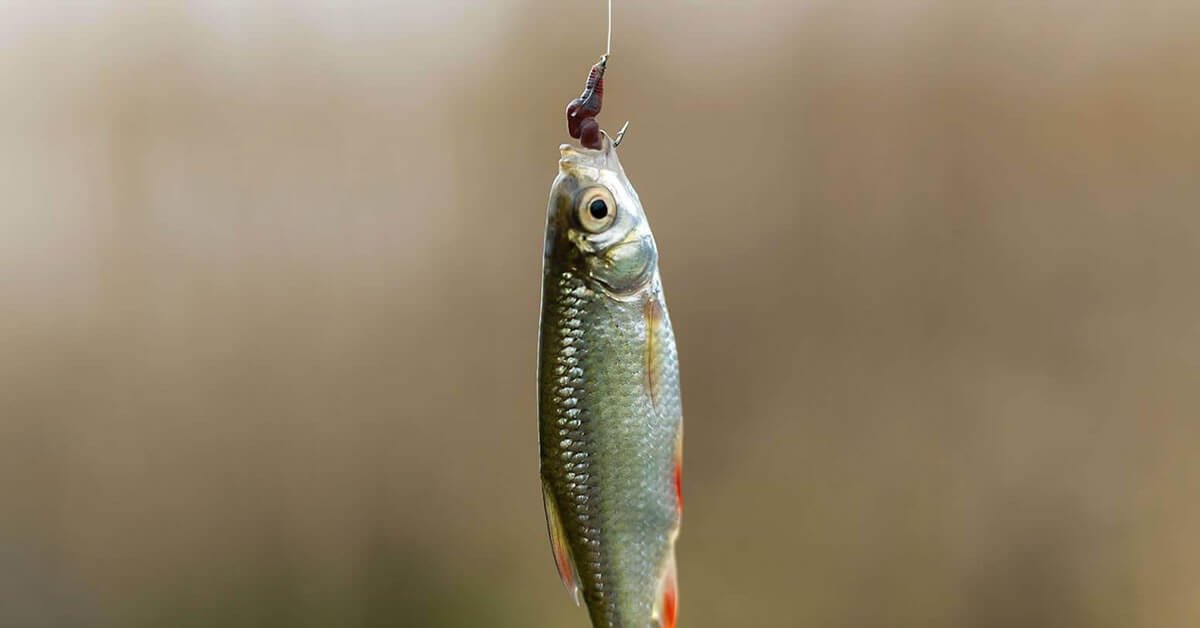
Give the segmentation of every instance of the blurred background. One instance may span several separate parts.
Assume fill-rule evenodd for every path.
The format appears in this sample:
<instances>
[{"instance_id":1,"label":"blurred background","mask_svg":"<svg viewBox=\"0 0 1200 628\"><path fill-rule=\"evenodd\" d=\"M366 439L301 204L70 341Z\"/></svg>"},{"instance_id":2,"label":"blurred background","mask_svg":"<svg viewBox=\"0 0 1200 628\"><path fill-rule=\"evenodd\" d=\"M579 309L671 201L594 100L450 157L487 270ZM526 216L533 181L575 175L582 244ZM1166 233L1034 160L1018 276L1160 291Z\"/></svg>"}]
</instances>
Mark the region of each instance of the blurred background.
<instances>
[{"instance_id":1,"label":"blurred background","mask_svg":"<svg viewBox=\"0 0 1200 628\"><path fill-rule=\"evenodd\" d=\"M0 39L0 625L8 627L585 627L553 569L537 482L534 368L546 195L565 134L563 111L604 46L603 0L470 2L183 1L43 2L3 2ZM632 122L621 156L654 225L683 367L687 507L679 550L682 627L1182 627L1200 622L1200 297L1195 287L1200 245L1200 2L961 3L948 0L617 2L603 126Z\"/></svg>"}]
</instances>

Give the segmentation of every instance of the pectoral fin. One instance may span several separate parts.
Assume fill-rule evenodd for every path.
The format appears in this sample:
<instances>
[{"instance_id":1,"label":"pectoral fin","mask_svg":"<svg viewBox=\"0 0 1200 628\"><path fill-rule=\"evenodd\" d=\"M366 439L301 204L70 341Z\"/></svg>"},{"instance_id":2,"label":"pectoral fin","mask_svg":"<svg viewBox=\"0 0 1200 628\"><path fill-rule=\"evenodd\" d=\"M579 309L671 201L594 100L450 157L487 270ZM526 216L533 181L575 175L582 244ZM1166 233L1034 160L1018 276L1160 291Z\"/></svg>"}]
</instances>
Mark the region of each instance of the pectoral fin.
<instances>
[{"instance_id":1,"label":"pectoral fin","mask_svg":"<svg viewBox=\"0 0 1200 628\"><path fill-rule=\"evenodd\" d=\"M549 534L555 561L559 574L568 592L577 606L581 603L579 578L574 559L571 553L566 534L552 494L543 478L543 499Z\"/></svg>"}]
</instances>

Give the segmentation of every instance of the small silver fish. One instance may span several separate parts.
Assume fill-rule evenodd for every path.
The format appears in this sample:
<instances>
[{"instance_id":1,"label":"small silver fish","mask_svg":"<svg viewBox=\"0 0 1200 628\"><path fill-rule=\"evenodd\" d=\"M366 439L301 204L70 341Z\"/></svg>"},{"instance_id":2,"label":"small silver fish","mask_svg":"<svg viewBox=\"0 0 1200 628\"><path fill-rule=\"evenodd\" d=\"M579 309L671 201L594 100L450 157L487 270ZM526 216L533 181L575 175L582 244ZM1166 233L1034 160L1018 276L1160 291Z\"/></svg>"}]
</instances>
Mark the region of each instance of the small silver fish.
<instances>
[{"instance_id":1,"label":"small silver fish","mask_svg":"<svg viewBox=\"0 0 1200 628\"><path fill-rule=\"evenodd\" d=\"M613 140L598 130L599 149L562 145L559 172L550 190L545 244L538 376L541 471L545 508L556 563L563 582L577 602L585 602L594 627L619 628L675 628L678 604L674 547L681 520L682 415L676 347L657 265L657 248L639 198L620 165Z\"/></svg>"}]
</instances>

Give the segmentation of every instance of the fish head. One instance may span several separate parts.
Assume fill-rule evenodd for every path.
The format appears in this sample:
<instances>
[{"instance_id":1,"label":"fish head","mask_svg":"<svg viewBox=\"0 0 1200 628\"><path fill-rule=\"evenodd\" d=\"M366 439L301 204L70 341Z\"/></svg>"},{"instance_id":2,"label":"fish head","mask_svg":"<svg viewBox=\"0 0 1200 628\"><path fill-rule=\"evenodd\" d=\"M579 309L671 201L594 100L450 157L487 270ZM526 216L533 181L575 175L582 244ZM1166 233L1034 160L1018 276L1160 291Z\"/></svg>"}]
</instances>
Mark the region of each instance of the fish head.
<instances>
[{"instance_id":1,"label":"fish head","mask_svg":"<svg viewBox=\"0 0 1200 628\"><path fill-rule=\"evenodd\" d=\"M560 146L559 172L552 186L549 201L545 253L549 268L565 265L577 271L596 287L617 298L627 298L637 295L651 284L657 269L657 249L638 195L624 173L611 140L605 133L602 139L602 149L596 150L565 144Z\"/></svg>"}]
</instances>

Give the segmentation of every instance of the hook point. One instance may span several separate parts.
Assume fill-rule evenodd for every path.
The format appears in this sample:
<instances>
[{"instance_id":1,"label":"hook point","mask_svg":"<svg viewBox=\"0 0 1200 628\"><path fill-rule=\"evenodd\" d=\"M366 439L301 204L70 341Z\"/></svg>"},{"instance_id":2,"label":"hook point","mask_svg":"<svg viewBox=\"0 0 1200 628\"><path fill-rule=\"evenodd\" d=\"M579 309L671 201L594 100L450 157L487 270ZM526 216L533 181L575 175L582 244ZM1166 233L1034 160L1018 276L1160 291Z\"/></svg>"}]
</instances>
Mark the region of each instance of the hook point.
<instances>
[{"instance_id":1,"label":"hook point","mask_svg":"<svg viewBox=\"0 0 1200 628\"><path fill-rule=\"evenodd\" d=\"M614 147L618 147L621 143L630 124L627 120L618 132L616 137L613 142Z\"/></svg>"}]
</instances>

